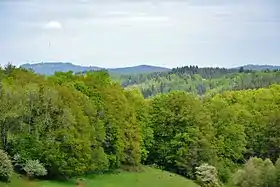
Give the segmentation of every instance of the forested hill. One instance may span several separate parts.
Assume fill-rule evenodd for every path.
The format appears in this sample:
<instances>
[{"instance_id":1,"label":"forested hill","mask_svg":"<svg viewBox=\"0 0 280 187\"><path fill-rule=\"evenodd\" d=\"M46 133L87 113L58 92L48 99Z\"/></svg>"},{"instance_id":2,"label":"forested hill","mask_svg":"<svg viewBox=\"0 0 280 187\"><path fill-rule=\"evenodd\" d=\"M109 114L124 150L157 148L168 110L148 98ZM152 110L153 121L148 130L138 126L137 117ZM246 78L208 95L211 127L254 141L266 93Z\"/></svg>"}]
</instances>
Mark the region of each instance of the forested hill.
<instances>
[{"instance_id":1,"label":"forested hill","mask_svg":"<svg viewBox=\"0 0 280 187\"><path fill-rule=\"evenodd\" d=\"M261 65L247 64L249 65L241 66L246 70L279 70L280 68L280 66L268 65Z\"/></svg>"},{"instance_id":2,"label":"forested hill","mask_svg":"<svg viewBox=\"0 0 280 187\"><path fill-rule=\"evenodd\" d=\"M22 64L20 67L33 70L36 73L44 75L52 75L56 72L66 72L71 71L75 73L84 73L90 71L94 71L104 69L111 73L124 74L146 73L156 72L169 71L170 69L162 67L146 65L141 65L129 67L115 68L106 68L94 66L85 66L77 65L67 62L68 63L62 62L41 62L43 63L27 64Z\"/></svg>"},{"instance_id":3,"label":"forested hill","mask_svg":"<svg viewBox=\"0 0 280 187\"><path fill-rule=\"evenodd\" d=\"M89 71L105 69L109 71L110 73L125 74L151 73L154 72L166 72L171 70L167 68L157 66L145 65L141 65L129 67L115 68L106 68L94 66L86 66L76 65L69 62L43 62L39 63L29 64L30 63L22 64L20 67L27 69L31 69L35 72L41 74L47 75L51 75L55 73L56 72L64 72L73 71L74 73L81 72L85 72ZM216 73L215 69L225 70L220 72L223 72L236 71L241 68L245 70L273 70L280 69L280 66L266 65L259 65L249 64L240 67L228 69L222 68L199 68L196 66L187 66L180 68L175 68L170 71L174 72L186 72L192 73L194 68L199 72L201 72L199 74L204 71L211 70ZM191 67L193 68L188 68Z\"/></svg>"},{"instance_id":4,"label":"forested hill","mask_svg":"<svg viewBox=\"0 0 280 187\"><path fill-rule=\"evenodd\" d=\"M217 93L220 93L227 90L240 90L245 89L266 87L274 83L280 83L279 77L278 66L262 65L247 65L236 68L230 68L232 69L207 67L202 68L197 66L188 66L170 69L159 67L142 65L140 66L130 67L111 69L107 69L113 79L119 82L123 87L127 88L136 87L140 89L144 97L148 97L153 96L159 93L165 93L176 90L181 90L201 95ZM80 66L69 63L64 63L59 62L55 63L25 64L20 67L27 69L31 69L35 72L40 74L51 75L58 71L63 72L71 71L75 73L80 73L85 74L86 72L100 70L105 68L95 67L96 66L90 67Z\"/></svg>"},{"instance_id":5,"label":"forested hill","mask_svg":"<svg viewBox=\"0 0 280 187\"><path fill-rule=\"evenodd\" d=\"M217 68L200 68L196 66L187 66L185 67L172 69L171 71L167 72L161 72L146 74L122 75L114 75L114 79L118 80L122 85L122 86L127 88L136 87L140 89L144 97L148 97L153 96L159 93L165 93L176 90L180 90L189 92L194 93L200 95L220 93L229 90L238 90L259 88L266 87L272 84L276 83L280 83L280 73L277 69L273 70L258 71L254 71L246 69L242 67L233 69Z\"/></svg>"}]
</instances>

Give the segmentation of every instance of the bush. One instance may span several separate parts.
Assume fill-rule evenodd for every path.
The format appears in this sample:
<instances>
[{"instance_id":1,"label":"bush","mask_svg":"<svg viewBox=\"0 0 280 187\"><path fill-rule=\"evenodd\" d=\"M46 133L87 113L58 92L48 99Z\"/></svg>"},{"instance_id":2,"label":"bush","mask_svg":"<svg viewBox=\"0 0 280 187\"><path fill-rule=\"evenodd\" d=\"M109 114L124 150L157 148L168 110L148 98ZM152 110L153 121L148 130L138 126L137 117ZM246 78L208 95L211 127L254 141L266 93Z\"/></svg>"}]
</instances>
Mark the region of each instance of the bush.
<instances>
[{"instance_id":1,"label":"bush","mask_svg":"<svg viewBox=\"0 0 280 187\"><path fill-rule=\"evenodd\" d=\"M12 162L14 166L15 170L16 171L20 171L24 165L25 161L26 163L25 159L22 158L20 154L15 154L12 159Z\"/></svg>"},{"instance_id":2,"label":"bush","mask_svg":"<svg viewBox=\"0 0 280 187\"><path fill-rule=\"evenodd\" d=\"M12 162L14 171L20 174L24 174L24 171L22 169L24 165L23 163L24 163L22 158L20 154L15 154L12 158Z\"/></svg>"},{"instance_id":3,"label":"bush","mask_svg":"<svg viewBox=\"0 0 280 187\"><path fill-rule=\"evenodd\" d=\"M263 160L259 158L254 157L249 159L249 160L245 165L244 169L241 169L236 172L234 176L234 182L235 186L240 187L253 187L251 186L260 187L274 187L275 185L275 172L276 172L275 168L273 164L269 159Z\"/></svg>"},{"instance_id":4,"label":"bush","mask_svg":"<svg viewBox=\"0 0 280 187\"><path fill-rule=\"evenodd\" d=\"M21 160L23 160L21 156L19 155L21 154L15 154L13 157L13 161L14 165L20 165L24 162Z\"/></svg>"},{"instance_id":5,"label":"bush","mask_svg":"<svg viewBox=\"0 0 280 187\"><path fill-rule=\"evenodd\" d=\"M36 177L43 176L47 175L47 171L43 165L37 160L28 160L23 168L23 169L29 177L33 177L38 176Z\"/></svg>"},{"instance_id":6,"label":"bush","mask_svg":"<svg viewBox=\"0 0 280 187\"><path fill-rule=\"evenodd\" d=\"M275 164L275 186L280 186L280 158L278 158Z\"/></svg>"},{"instance_id":7,"label":"bush","mask_svg":"<svg viewBox=\"0 0 280 187\"><path fill-rule=\"evenodd\" d=\"M276 187L279 185L276 185L276 169L271 160L269 159L265 159L264 161L263 170L262 168L263 178L263 185L266 187Z\"/></svg>"},{"instance_id":8,"label":"bush","mask_svg":"<svg viewBox=\"0 0 280 187\"><path fill-rule=\"evenodd\" d=\"M10 178L13 172L13 168L12 163L9 157L6 152L5 152L2 150L0 150L0 180L5 181L9 181Z\"/></svg>"},{"instance_id":9,"label":"bush","mask_svg":"<svg viewBox=\"0 0 280 187\"><path fill-rule=\"evenodd\" d=\"M197 167L196 168L196 175L198 183L203 187L220 187L220 183L218 177L218 173L215 167L207 164L202 164L201 166Z\"/></svg>"}]
</instances>

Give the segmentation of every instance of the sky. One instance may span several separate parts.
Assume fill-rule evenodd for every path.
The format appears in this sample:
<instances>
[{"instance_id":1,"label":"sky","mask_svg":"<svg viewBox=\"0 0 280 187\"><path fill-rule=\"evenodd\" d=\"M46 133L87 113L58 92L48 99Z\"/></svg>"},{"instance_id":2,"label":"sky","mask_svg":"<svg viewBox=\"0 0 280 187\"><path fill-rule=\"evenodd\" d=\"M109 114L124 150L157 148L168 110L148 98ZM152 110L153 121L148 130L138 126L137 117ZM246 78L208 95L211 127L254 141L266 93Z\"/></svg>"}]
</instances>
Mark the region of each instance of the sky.
<instances>
[{"instance_id":1,"label":"sky","mask_svg":"<svg viewBox=\"0 0 280 187\"><path fill-rule=\"evenodd\" d=\"M96 66L108 68L140 65L144 64L168 67L174 67L190 65L197 65L201 67L211 66L228 67L234 67L246 64L265 64L280 65L280 0L274 0L58 0L50 0L46 1L38 0L0 0L0 64L5 64L9 62L15 65L26 63L36 63L44 61L50 61L71 62L75 64Z\"/></svg>"}]
</instances>

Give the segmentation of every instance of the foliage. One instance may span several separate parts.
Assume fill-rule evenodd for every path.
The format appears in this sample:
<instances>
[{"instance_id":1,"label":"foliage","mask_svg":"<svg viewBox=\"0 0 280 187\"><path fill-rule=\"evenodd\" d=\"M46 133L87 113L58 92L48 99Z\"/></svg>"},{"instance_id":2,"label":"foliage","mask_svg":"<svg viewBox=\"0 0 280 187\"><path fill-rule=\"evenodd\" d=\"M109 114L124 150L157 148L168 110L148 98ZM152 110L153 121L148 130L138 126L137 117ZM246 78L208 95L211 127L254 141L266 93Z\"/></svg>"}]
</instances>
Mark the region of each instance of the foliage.
<instances>
[{"instance_id":1,"label":"foliage","mask_svg":"<svg viewBox=\"0 0 280 187\"><path fill-rule=\"evenodd\" d=\"M236 172L234 180L235 185L239 187L249 187L253 186L260 187L276 187L275 182L275 176L276 172L275 168L273 164L269 159L263 160L261 158L253 157L251 158L250 158L248 162L245 164L244 169L241 169Z\"/></svg>"},{"instance_id":2,"label":"foliage","mask_svg":"<svg viewBox=\"0 0 280 187\"><path fill-rule=\"evenodd\" d=\"M11 155L19 154L24 163L26 160L37 160L45 166L48 172L48 177L64 179L90 172L103 171L118 168L122 165L135 166L139 164L141 160L141 146L144 151L145 149L141 139L141 131L146 132L140 127L142 122L132 104L132 102L121 87L111 81L108 73L102 71L89 73L83 76L74 75L70 72L62 73L61 72L49 77L40 76L31 72L24 70L11 67L7 70L3 70L4 74L1 84L0 104L2 114L0 119L1 143L1 147L6 150Z\"/></svg>"},{"instance_id":3,"label":"foliage","mask_svg":"<svg viewBox=\"0 0 280 187\"><path fill-rule=\"evenodd\" d=\"M153 130L150 123L149 118L149 105L147 101L145 101L139 90L133 90L126 90L126 96L131 103L135 111L136 115L136 119L139 125L140 125L141 143L141 155L142 163L145 163L149 153L149 149L151 149L154 143Z\"/></svg>"},{"instance_id":4,"label":"foliage","mask_svg":"<svg viewBox=\"0 0 280 187\"><path fill-rule=\"evenodd\" d=\"M167 72L161 72L141 74L113 76L113 78L121 83L123 87L128 89L133 88L139 88L144 96L145 97L149 97L157 95L159 93L167 93L172 91L179 90L197 94L202 96L207 95L213 95L217 93L222 93L229 90L240 90L267 87L271 85L276 83L280 83L280 71L276 69L272 71L268 70L262 71L240 70L236 69L214 68L200 68L196 66L184 66L186 67L176 68L171 71Z\"/></svg>"},{"instance_id":5,"label":"foliage","mask_svg":"<svg viewBox=\"0 0 280 187\"><path fill-rule=\"evenodd\" d=\"M203 164L198 167L196 167L196 175L198 183L203 187L220 187L218 176L218 175L217 171L215 167L208 164Z\"/></svg>"},{"instance_id":6,"label":"foliage","mask_svg":"<svg viewBox=\"0 0 280 187\"><path fill-rule=\"evenodd\" d=\"M217 169L219 179L225 183L229 180L234 169L243 164L251 157L268 158L275 164L276 171L280 169L278 158L280 154L280 131L279 127L280 117L280 85L268 85L279 82L279 71L267 72L258 72L242 70L230 70L215 68L206 68L188 67L165 72L128 77L119 77L122 81L126 78L130 80L128 86L135 84L144 84L150 88L154 87L154 91L147 96L158 95L144 99L142 88L124 89L117 83L111 80L107 71L101 71L89 72L85 74L75 75L71 72L58 72L51 76L42 76L26 70L8 65L0 71L0 131L1 135L0 148L4 150L11 156L20 155L20 160L14 159L15 171L22 171L17 167L24 164L29 160L37 160L42 163L48 172L46 177L53 179L67 179L89 173L103 172L123 168L138 168L140 164L155 165L162 169L194 179L196 178L196 168L206 162ZM266 173L271 173L269 161L265 161L262 167L269 166ZM184 88L183 84L189 85ZM272 177L267 174L266 178Z\"/></svg>"},{"instance_id":7,"label":"foliage","mask_svg":"<svg viewBox=\"0 0 280 187\"><path fill-rule=\"evenodd\" d=\"M37 160L28 160L25 164L23 168L23 169L29 177L33 177L38 176L36 177L43 176L47 175L47 171L43 165Z\"/></svg>"},{"instance_id":8,"label":"foliage","mask_svg":"<svg viewBox=\"0 0 280 187\"><path fill-rule=\"evenodd\" d=\"M280 184L280 158L278 158L275 164L275 186L279 186Z\"/></svg>"},{"instance_id":9,"label":"foliage","mask_svg":"<svg viewBox=\"0 0 280 187\"><path fill-rule=\"evenodd\" d=\"M201 101L190 95L183 92L173 92L166 95L159 95L152 100L151 103L150 122L154 131L154 136L155 146L150 151L148 158L148 162L152 164L162 165L166 169L183 175L189 177L194 178L194 171L196 166L198 166L204 162L210 160L214 157L211 150L211 142L213 137L213 133L211 125L211 119L208 117L207 112L203 107Z\"/></svg>"},{"instance_id":10,"label":"foliage","mask_svg":"<svg viewBox=\"0 0 280 187\"><path fill-rule=\"evenodd\" d=\"M13 172L13 168L12 163L8 155L2 150L0 150L0 180L3 181L9 181L10 178Z\"/></svg>"}]
</instances>

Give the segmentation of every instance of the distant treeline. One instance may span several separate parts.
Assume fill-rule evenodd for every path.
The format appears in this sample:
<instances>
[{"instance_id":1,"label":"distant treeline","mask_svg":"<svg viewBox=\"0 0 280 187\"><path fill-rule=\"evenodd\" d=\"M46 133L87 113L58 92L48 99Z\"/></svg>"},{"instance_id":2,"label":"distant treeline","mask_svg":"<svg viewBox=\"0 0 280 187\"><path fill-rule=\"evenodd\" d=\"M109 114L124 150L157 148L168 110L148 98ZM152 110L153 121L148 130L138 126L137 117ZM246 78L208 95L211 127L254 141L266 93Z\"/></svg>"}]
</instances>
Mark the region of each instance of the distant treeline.
<instances>
[{"instance_id":1,"label":"distant treeline","mask_svg":"<svg viewBox=\"0 0 280 187\"><path fill-rule=\"evenodd\" d=\"M280 83L280 71L276 69L274 70L268 70L258 71L246 70L242 67L238 69L212 68L200 68L196 66L187 66L185 67L172 69L171 71L167 72L162 72L145 74L123 75L112 75L113 79L114 79L120 82L122 86L128 88L135 87L139 88L142 93L145 97L150 97L158 94L159 93L167 93L171 91L178 90L186 91L192 93L200 95L205 95L210 94L221 93L228 90L233 90L252 89L266 87L276 83Z\"/></svg>"}]
</instances>

